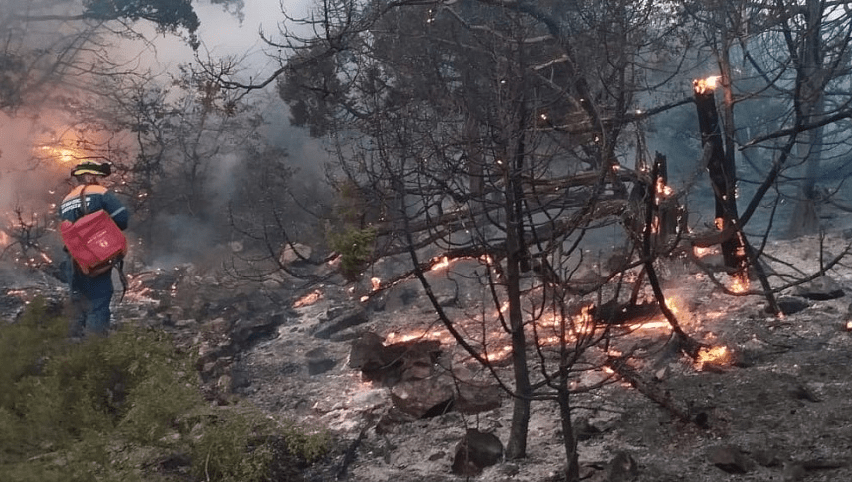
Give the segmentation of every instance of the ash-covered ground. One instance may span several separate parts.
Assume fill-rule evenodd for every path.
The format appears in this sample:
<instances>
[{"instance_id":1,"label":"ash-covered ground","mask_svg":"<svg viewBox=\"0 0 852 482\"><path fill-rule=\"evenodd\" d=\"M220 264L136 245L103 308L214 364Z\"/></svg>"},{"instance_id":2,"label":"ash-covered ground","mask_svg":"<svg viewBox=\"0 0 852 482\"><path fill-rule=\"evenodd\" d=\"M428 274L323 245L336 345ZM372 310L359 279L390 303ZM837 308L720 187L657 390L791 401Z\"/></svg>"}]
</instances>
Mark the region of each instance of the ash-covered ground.
<instances>
[{"instance_id":1,"label":"ash-covered ground","mask_svg":"<svg viewBox=\"0 0 852 482\"><path fill-rule=\"evenodd\" d=\"M701 364L669 348L670 330L658 319L622 338L635 355L631 363L648 390L665 395L668 409L614 374L601 370L586 375L592 381L611 380L604 388L573 397L583 480L598 481L852 481L852 333L848 328L852 268L845 260L831 267L826 276L777 294L791 313L778 317L765 313L766 301L761 295L730 296L681 260L663 266L666 290L688 335L704 345L725 348L724 357ZM414 420L402 419L380 425L394 405L390 387L365 380L361 371L349 366L353 341L370 331L389 343L417 333L444 340L432 308L413 281L388 289L379 305L362 306L360 298L370 284L324 283L302 292L293 291L294 281L283 277L260 283L235 283L214 272L203 272L189 264L174 269L130 272L130 291L115 307L116 324L141 324L173 332L178 343L201 353L200 371L213 403L249 403L273 414L333 432L336 450L313 473L306 473L307 480L398 481L450 481L466 479L450 473L456 447L468 427L494 434L506 444L513 405L505 394L499 407L471 415L454 411ZM559 480L565 460L557 408L553 402L534 402L526 459L503 461L466 480L531 482ZM778 272L801 277L819 272L820 266L849 247L850 231L837 227L825 235L769 242L764 251L784 263L774 263ZM58 299L65 295L61 284L47 274L6 269L0 272L6 287L2 297L3 314L10 315L38 292ZM352 309L362 309L365 316L327 336L316 336L331 322ZM490 374L473 364L463 364L468 379L487 381ZM450 357L465 357L458 348L444 342L441 347ZM454 285L454 296L464 298L469 287ZM294 302L310 292L317 296L299 305ZM671 411L671 406L688 415L686 419ZM775 283L791 279L772 275Z\"/></svg>"}]
</instances>

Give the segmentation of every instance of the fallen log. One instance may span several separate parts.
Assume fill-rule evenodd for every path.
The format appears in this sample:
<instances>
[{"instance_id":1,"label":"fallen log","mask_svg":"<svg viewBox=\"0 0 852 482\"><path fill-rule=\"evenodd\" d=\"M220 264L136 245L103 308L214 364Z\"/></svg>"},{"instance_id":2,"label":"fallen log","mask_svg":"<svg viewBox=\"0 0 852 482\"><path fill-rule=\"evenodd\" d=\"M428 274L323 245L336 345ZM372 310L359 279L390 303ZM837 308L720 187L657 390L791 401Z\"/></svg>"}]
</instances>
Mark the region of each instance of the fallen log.
<instances>
[{"instance_id":1,"label":"fallen log","mask_svg":"<svg viewBox=\"0 0 852 482\"><path fill-rule=\"evenodd\" d=\"M693 417L688 408L688 404L679 401L673 398L668 390L646 380L632 367L628 363L627 357L608 357L605 366L609 367L618 376L648 398L659 405L664 408L681 421L689 423L695 423L703 428L706 427L706 414L699 417Z\"/></svg>"}]
</instances>

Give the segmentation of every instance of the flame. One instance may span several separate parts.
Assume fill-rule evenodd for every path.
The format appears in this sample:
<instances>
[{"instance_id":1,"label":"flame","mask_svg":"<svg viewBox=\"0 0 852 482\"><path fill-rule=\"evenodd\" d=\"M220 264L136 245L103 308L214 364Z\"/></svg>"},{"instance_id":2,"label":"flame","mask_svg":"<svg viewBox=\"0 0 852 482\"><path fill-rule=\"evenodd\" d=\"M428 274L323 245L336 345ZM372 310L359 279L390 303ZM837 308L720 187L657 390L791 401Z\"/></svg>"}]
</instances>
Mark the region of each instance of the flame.
<instances>
[{"instance_id":1,"label":"flame","mask_svg":"<svg viewBox=\"0 0 852 482\"><path fill-rule=\"evenodd\" d=\"M732 283L730 287L730 290L735 293L744 293L748 291L750 286L750 282L748 276L744 273L740 273L732 276Z\"/></svg>"},{"instance_id":2,"label":"flame","mask_svg":"<svg viewBox=\"0 0 852 482\"><path fill-rule=\"evenodd\" d=\"M714 247L707 247L693 246L693 252L696 257L701 258L712 254L716 251Z\"/></svg>"},{"instance_id":3,"label":"flame","mask_svg":"<svg viewBox=\"0 0 852 482\"><path fill-rule=\"evenodd\" d=\"M846 330L848 331L852 331L852 320L846 322Z\"/></svg>"},{"instance_id":4,"label":"flame","mask_svg":"<svg viewBox=\"0 0 852 482\"><path fill-rule=\"evenodd\" d=\"M449 260L447 256L443 256L440 260L436 261L437 260L433 259L433 265L429 270L434 271L446 268L449 266Z\"/></svg>"},{"instance_id":5,"label":"flame","mask_svg":"<svg viewBox=\"0 0 852 482\"><path fill-rule=\"evenodd\" d=\"M700 349L696 361L700 370L707 364L722 365L729 363L732 357L726 346L716 346L714 347L704 347Z\"/></svg>"},{"instance_id":6,"label":"flame","mask_svg":"<svg viewBox=\"0 0 852 482\"><path fill-rule=\"evenodd\" d=\"M76 162L85 157L77 151L68 147L44 145L40 147L42 154L48 158L54 159L61 164L67 164Z\"/></svg>"},{"instance_id":7,"label":"flame","mask_svg":"<svg viewBox=\"0 0 852 482\"><path fill-rule=\"evenodd\" d=\"M658 196L657 202L659 203L661 198L665 198L671 196L674 192L673 188L666 184L662 178L658 178L656 185L656 191Z\"/></svg>"},{"instance_id":8,"label":"flame","mask_svg":"<svg viewBox=\"0 0 852 482\"><path fill-rule=\"evenodd\" d=\"M442 343L451 343L452 340L448 332L442 329L434 329L430 331L426 330L417 330L405 333L395 332L389 333L385 338L388 343L401 343L413 340L436 340Z\"/></svg>"},{"instance_id":9,"label":"flame","mask_svg":"<svg viewBox=\"0 0 852 482\"><path fill-rule=\"evenodd\" d=\"M305 295L297 300L293 305L294 308L297 308L310 305L316 302L322 298L322 292L319 290L315 290Z\"/></svg>"},{"instance_id":10,"label":"flame","mask_svg":"<svg viewBox=\"0 0 852 482\"><path fill-rule=\"evenodd\" d=\"M381 279L377 277L372 277L371 280L372 290L375 291L381 288Z\"/></svg>"},{"instance_id":11,"label":"flame","mask_svg":"<svg viewBox=\"0 0 852 482\"><path fill-rule=\"evenodd\" d=\"M703 94L707 92L715 89L719 76L711 76L704 79L694 79L693 84L694 91L698 94Z\"/></svg>"}]
</instances>

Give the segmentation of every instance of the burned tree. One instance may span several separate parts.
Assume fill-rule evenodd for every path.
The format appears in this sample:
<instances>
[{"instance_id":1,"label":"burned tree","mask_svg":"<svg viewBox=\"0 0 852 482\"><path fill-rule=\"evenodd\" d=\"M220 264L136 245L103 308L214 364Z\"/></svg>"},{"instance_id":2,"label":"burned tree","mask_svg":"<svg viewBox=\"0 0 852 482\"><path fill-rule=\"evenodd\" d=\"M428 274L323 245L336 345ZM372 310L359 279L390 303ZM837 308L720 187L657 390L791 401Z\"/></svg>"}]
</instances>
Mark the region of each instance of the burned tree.
<instances>
[{"instance_id":1,"label":"burned tree","mask_svg":"<svg viewBox=\"0 0 852 482\"><path fill-rule=\"evenodd\" d=\"M531 402L546 399L559 403L569 464L567 480L577 480L576 443L571 436L571 387L585 369L605 363L587 356L604 346L612 332L589 313L585 298L615 299L625 292L627 271L653 262L659 252L633 250L635 257L611 272L595 273L589 265L608 255L611 245L594 252L608 229L617 229L627 209L630 186L651 183L641 201L656 200L657 177L624 167L619 158L628 145L625 133L639 133L628 114L638 84L631 58L640 47L623 33L648 27L640 22L653 12L650 5L640 4L637 11L615 3L593 18L592 29L578 28L589 18L567 6L475 3L371 10L366 19L338 3L327 3L320 17L340 22L321 26L328 35L311 40L284 68L279 90L300 122L317 132L332 132L341 143L338 176L342 183L353 183L384 207L376 223L376 258L408 253L413 269L400 275L419 277L442 323L469 355L493 371L514 400L514 414L507 454L511 458L524 457ZM479 336L471 335L470 319L447 310L432 289L425 272L439 259L455 260L479 260L482 297L475 300ZM494 366L492 329L502 334L510 346L511 380L503 380ZM613 57L588 56L588 48L605 43ZM230 81L229 87L251 87Z\"/></svg>"},{"instance_id":2,"label":"burned tree","mask_svg":"<svg viewBox=\"0 0 852 482\"><path fill-rule=\"evenodd\" d=\"M713 190L715 205L715 224L717 229L723 232L721 245L726 267L731 269L733 275L742 279L747 279L748 259L746 254L745 239L739 221L737 206L737 183L736 168L733 155L726 155L715 100L715 76L708 79L695 80L694 84L695 102L697 107L701 141L705 152L701 163L706 164Z\"/></svg>"}]
</instances>

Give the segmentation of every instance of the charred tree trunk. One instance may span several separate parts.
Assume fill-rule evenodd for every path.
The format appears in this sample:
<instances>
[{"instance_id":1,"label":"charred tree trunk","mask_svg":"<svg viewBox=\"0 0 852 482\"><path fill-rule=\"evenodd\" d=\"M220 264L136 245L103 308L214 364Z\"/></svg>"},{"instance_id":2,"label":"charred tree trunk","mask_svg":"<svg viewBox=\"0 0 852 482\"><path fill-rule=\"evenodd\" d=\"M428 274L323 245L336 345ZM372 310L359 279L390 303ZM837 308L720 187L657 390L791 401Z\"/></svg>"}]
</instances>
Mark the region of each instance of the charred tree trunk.
<instances>
[{"instance_id":1,"label":"charred tree trunk","mask_svg":"<svg viewBox=\"0 0 852 482\"><path fill-rule=\"evenodd\" d=\"M800 61L796 74L801 78L799 99L805 123L814 123L823 116L825 109L825 97L824 92L826 75L822 59L822 37L823 33L821 24L823 3L817 0L808 0L805 6L807 27L803 36ZM799 194L794 212L791 218L788 233L791 237L817 233L820 227L818 206L819 194L816 184L822 157L822 140L824 128L820 127L801 133L802 141L796 146L799 159L805 164L805 172L799 188Z\"/></svg>"},{"instance_id":2,"label":"charred tree trunk","mask_svg":"<svg viewBox=\"0 0 852 482\"><path fill-rule=\"evenodd\" d=\"M509 307L509 325L511 329L512 351L513 355L512 359L516 388L515 386L513 417L509 440L507 444L506 455L508 459L522 458L526 456L527 439L531 412L532 387L530 382L526 348L526 341L521 304L521 291L520 286L521 266L523 254L518 236L518 223L522 221L517 219L515 209L514 188L509 185L506 196L507 236L507 291Z\"/></svg>"},{"instance_id":3,"label":"charred tree trunk","mask_svg":"<svg viewBox=\"0 0 852 482\"><path fill-rule=\"evenodd\" d=\"M711 149L707 167L715 198L715 218L717 230L724 231L731 226L732 235L723 240L721 244L725 265L739 275L745 275L749 264L742 232L737 224L738 218L736 199L736 173L732 155L726 157L715 99L715 89L703 81L696 81L694 92L703 146L710 145Z\"/></svg>"},{"instance_id":4,"label":"charred tree trunk","mask_svg":"<svg viewBox=\"0 0 852 482\"><path fill-rule=\"evenodd\" d=\"M524 237L522 168L524 160L524 141L522 133L516 147L515 161L506 173L505 213L506 217L507 279L507 292L509 307L509 325L511 329L513 368L516 386L515 390L513 416L510 438L507 444L506 457L512 459L525 457L531 409L532 393L527 356L527 346L521 304L521 272L529 269ZM521 123L525 122L525 118L521 115Z\"/></svg>"},{"instance_id":5,"label":"charred tree trunk","mask_svg":"<svg viewBox=\"0 0 852 482\"><path fill-rule=\"evenodd\" d=\"M575 435L571 418L570 393L568 385L568 378L566 370L562 370L557 391L558 404L560 411L561 427L563 435L563 443L566 454L567 466L565 477L565 482L576 482L580 481L578 454L577 449L577 439Z\"/></svg>"}]
</instances>

